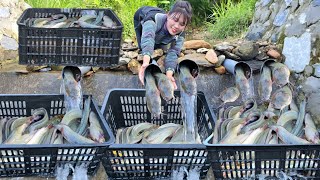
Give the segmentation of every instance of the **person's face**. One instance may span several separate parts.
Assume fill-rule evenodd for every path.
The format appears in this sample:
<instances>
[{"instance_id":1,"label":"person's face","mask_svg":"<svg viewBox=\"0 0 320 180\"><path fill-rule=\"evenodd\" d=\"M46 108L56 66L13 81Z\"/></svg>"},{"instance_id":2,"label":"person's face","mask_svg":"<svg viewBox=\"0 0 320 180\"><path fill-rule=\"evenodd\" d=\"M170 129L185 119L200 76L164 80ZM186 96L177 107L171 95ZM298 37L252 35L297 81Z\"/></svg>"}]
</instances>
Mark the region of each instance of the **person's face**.
<instances>
[{"instance_id":1,"label":"person's face","mask_svg":"<svg viewBox=\"0 0 320 180\"><path fill-rule=\"evenodd\" d=\"M176 35L183 31L184 30L186 26L186 22L183 14L177 13L173 13L169 15L168 14L167 23L168 24L166 24L168 32L172 35Z\"/></svg>"}]
</instances>

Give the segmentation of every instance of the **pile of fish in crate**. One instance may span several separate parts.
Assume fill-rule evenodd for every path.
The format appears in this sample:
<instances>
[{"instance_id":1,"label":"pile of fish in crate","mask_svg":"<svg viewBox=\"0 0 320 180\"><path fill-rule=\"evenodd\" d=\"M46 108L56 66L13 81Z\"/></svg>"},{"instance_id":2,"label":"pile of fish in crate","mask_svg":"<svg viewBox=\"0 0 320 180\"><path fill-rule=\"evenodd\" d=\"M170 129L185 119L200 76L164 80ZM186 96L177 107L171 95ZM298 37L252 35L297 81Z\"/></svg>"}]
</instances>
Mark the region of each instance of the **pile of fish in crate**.
<instances>
[{"instance_id":1,"label":"pile of fish in crate","mask_svg":"<svg viewBox=\"0 0 320 180\"><path fill-rule=\"evenodd\" d=\"M99 158L104 154L104 149L114 142L114 138L111 133L111 131L100 112L96 103L92 100L90 96L85 96L86 108L82 110L72 110L66 113L64 106L64 96L52 94L48 95L10 95L6 94L0 96L0 112L2 143L0 146L1 158L0 166L1 166L0 177L23 176L55 176L56 170L62 164L69 163L73 166L85 164L88 169L88 174L95 173L99 164Z\"/></svg>"},{"instance_id":2,"label":"pile of fish in crate","mask_svg":"<svg viewBox=\"0 0 320 180\"><path fill-rule=\"evenodd\" d=\"M258 91L259 96L263 102L259 104L252 98L248 98L243 104L236 106L223 107L218 110L218 118L214 125L214 132L204 142L208 149L209 156L214 174L216 179L228 179L270 177L283 179L290 178L319 178L320 174L318 161L319 157L319 134L310 114L306 112L306 108L307 98L302 99L299 105L296 105L293 88L289 81L290 71L284 64L271 60L267 60L263 65L261 69ZM232 87L222 93L220 97L225 101L230 102L234 101L240 93ZM246 82L241 80L243 86L238 89L244 89Z\"/></svg>"},{"instance_id":3,"label":"pile of fish in crate","mask_svg":"<svg viewBox=\"0 0 320 180\"><path fill-rule=\"evenodd\" d=\"M174 91L172 84L168 78L162 78L160 69L154 65L149 65L145 71L145 90L137 89L114 89L109 92L105 99L101 110L113 132L116 137L116 143L109 146L102 162L109 177L113 179L129 179L132 177L139 179L152 178L173 178L173 172L183 168L188 172L196 170L200 178L204 178L210 166L208 162L206 147L201 142L212 133L212 127L208 127L208 122L214 123L214 119L207 103L205 96L202 92L197 92L195 80L197 73L191 74L199 67L192 61L186 60L179 63L178 68L178 78L181 86L180 91ZM169 80L169 84L162 81Z\"/></svg>"},{"instance_id":4,"label":"pile of fish in crate","mask_svg":"<svg viewBox=\"0 0 320 180\"><path fill-rule=\"evenodd\" d=\"M41 176L50 177L59 174L58 170L67 164L66 176L71 172L69 168L85 167L89 175L94 174L99 166L107 147L115 141L114 137L110 128L107 124L96 103L89 95L83 95L81 87L81 72L76 66L101 66L106 67L118 63L122 30L122 24L111 9L69 9L47 8L31 8L24 11L18 20L19 32L19 63L33 65L70 65L63 69L62 94L46 94L40 95L20 94L6 94L0 95L0 124L1 130L0 143L0 177L7 177Z\"/></svg>"}]
</instances>

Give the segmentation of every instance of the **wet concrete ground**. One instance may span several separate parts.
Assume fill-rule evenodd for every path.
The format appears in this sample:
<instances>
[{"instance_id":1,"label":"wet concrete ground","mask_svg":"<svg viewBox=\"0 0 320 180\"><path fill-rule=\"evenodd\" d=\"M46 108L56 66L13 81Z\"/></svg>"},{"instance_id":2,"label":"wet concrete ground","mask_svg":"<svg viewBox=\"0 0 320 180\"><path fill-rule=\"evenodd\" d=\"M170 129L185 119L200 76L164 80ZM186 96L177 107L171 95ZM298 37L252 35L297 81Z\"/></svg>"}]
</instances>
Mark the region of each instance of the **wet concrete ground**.
<instances>
[{"instance_id":1,"label":"wet concrete ground","mask_svg":"<svg viewBox=\"0 0 320 180\"><path fill-rule=\"evenodd\" d=\"M16 63L12 63L0 69L0 94L60 94L60 86L61 82L60 71L40 72L35 72L27 74L20 74L15 72L19 70L25 70L25 66L19 65ZM138 80L138 76L126 71L117 72L113 71L99 71L91 76L83 78L82 85L84 94L92 94L97 103L101 106L105 96L108 91L113 88L135 88L142 89L143 87ZM217 99L221 91L228 87L234 86L234 78L231 74L223 75L219 75L215 73L213 69L200 71L200 74L197 78L198 91L204 92L210 108L212 109L220 105L222 103ZM90 177L91 180L106 179L106 173L101 165L96 176ZM45 179L43 178L30 177L26 178L2 178L5 179L24 179L28 180L35 179ZM209 171L207 179L213 179L212 173ZM256 78L254 75L255 82L257 82Z\"/></svg>"}]
</instances>

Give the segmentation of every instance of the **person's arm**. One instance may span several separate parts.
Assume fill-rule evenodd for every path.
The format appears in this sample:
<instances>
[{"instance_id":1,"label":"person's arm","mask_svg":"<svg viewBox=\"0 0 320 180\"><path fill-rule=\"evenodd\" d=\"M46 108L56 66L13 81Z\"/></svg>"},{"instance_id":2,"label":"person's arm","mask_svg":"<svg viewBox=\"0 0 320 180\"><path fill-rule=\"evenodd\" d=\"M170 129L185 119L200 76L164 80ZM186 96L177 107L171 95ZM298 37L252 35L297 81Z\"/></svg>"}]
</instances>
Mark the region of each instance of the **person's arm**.
<instances>
[{"instance_id":1,"label":"person's arm","mask_svg":"<svg viewBox=\"0 0 320 180\"><path fill-rule=\"evenodd\" d=\"M156 25L154 21L150 20L148 20L142 24L142 30L141 41L141 45L142 55L145 56L147 55L151 57L152 53L153 54L155 43L155 39Z\"/></svg>"},{"instance_id":2,"label":"person's arm","mask_svg":"<svg viewBox=\"0 0 320 180\"><path fill-rule=\"evenodd\" d=\"M168 50L167 55L165 59L165 68L167 77L172 81L174 86L176 90L177 88L173 75L174 75L175 69L177 65L177 60L180 54L184 41L184 34L183 34L179 36L175 42L171 43L170 49Z\"/></svg>"},{"instance_id":3,"label":"person's arm","mask_svg":"<svg viewBox=\"0 0 320 180\"><path fill-rule=\"evenodd\" d=\"M165 68L166 72L169 71L170 71L174 72L177 64L177 60L181 52L182 47L184 42L184 34L178 36L177 40L171 43L170 48L167 53L165 60Z\"/></svg>"},{"instance_id":4,"label":"person's arm","mask_svg":"<svg viewBox=\"0 0 320 180\"><path fill-rule=\"evenodd\" d=\"M155 22L151 20L148 20L142 24L141 46L141 47L143 58L143 63L140 69L139 74L139 78L142 84L144 84L144 72L146 68L150 63L151 59L151 55L153 54L155 42L155 38L156 26Z\"/></svg>"}]
</instances>

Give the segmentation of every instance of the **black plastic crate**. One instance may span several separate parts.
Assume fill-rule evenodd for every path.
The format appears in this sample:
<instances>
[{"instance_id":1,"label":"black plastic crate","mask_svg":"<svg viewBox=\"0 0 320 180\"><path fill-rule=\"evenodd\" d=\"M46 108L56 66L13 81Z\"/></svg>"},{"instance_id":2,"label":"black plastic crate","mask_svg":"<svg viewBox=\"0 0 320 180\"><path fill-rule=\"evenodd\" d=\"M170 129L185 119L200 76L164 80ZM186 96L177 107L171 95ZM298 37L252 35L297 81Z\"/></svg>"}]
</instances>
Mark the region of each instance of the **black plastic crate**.
<instances>
[{"instance_id":1,"label":"black plastic crate","mask_svg":"<svg viewBox=\"0 0 320 180\"><path fill-rule=\"evenodd\" d=\"M199 168L201 178L205 177L210 166L207 159L207 154L206 147L202 144L112 144L107 150L105 156L101 159L109 179L158 179L171 177L173 170L178 170L178 168L184 166L189 170L193 168ZM151 118L151 115L148 111L146 105L145 90L141 89L114 89L109 91L104 100L103 105L101 110L109 125L115 135L118 128L131 126L145 121L160 125L171 122L179 124L183 123L180 110L180 92L175 90L175 99L165 104L162 100L162 106L164 114L158 119ZM198 92L197 103L197 119L198 129L201 139L208 137L212 132L212 127L208 126L214 122L214 118L209 108L205 97L202 92Z\"/></svg>"},{"instance_id":2,"label":"black plastic crate","mask_svg":"<svg viewBox=\"0 0 320 180\"><path fill-rule=\"evenodd\" d=\"M120 51L123 26L121 22L114 12L110 9L71 9L49 8L30 8L25 10L18 20L17 22L19 29L19 64L48 65L62 65L85 66L92 66L109 67L118 64ZM58 14L62 13L68 17L78 17L82 10L93 10L97 12L102 11L116 23L116 27L108 29L72 27L68 28L44 28L30 27L26 24L28 19L33 18L44 18L49 17L54 14Z\"/></svg>"},{"instance_id":3,"label":"black plastic crate","mask_svg":"<svg viewBox=\"0 0 320 180\"><path fill-rule=\"evenodd\" d=\"M320 145L267 145L239 145L237 144L223 145L207 143L213 140L209 138L203 143L207 146L208 154L208 158L211 164L214 176L217 180L228 179L235 179L258 178L258 176L265 175L273 177L277 180L277 174L283 172L287 174L292 173L296 173L308 178L309 179L320 179ZM293 179L302 179L301 177L297 176Z\"/></svg>"},{"instance_id":4,"label":"black plastic crate","mask_svg":"<svg viewBox=\"0 0 320 180\"><path fill-rule=\"evenodd\" d=\"M79 165L84 162L88 168L88 174L95 174L98 168L106 148L112 143L114 143L114 137L98 108L97 104L92 99L91 106L91 110L95 112L97 115L105 135L105 143L83 144L46 144L32 145L18 144L16 145L0 144L0 177L10 177L14 176L18 177L29 176L38 176L51 177L55 175L56 167L68 163L75 165ZM59 114L65 114L64 101L64 95L15 95L2 94L0 97L0 120L5 117L15 117L30 116L33 109L42 107L47 110L49 117Z\"/></svg>"}]
</instances>

